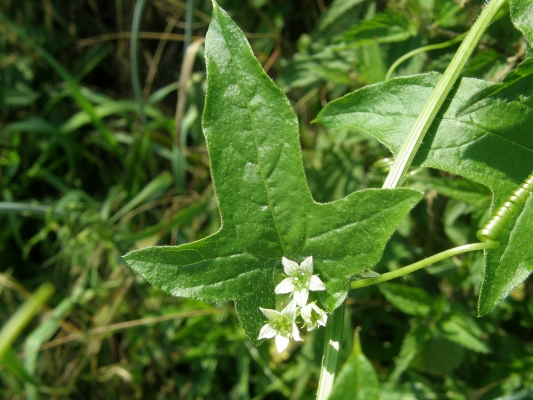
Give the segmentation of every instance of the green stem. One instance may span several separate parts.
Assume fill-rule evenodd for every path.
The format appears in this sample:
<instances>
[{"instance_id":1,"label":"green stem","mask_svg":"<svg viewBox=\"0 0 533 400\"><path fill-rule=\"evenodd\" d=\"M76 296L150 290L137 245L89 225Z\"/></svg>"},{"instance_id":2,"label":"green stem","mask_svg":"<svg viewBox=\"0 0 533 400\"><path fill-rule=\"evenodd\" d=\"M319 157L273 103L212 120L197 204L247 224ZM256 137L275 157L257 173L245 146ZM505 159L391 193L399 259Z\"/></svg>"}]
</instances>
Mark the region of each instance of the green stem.
<instances>
[{"instance_id":1,"label":"green stem","mask_svg":"<svg viewBox=\"0 0 533 400\"><path fill-rule=\"evenodd\" d=\"M485 242L465 245L450 249L427 258L410 265L391 272L385 273L378 277L359 280L351 282L350 287L352 289L356 289L376 284L400 277L450 257L467 252L497 248L500 242L494 241Z\"/></svg>"},{"instance_id":2,"label":"green stem","mask_svg":"<svg viewBox=\"0 0 533 400\"><path fill-rule=\"evenodd\" d=\"M446 42L424 46L413 50L405 54L394 62L389 69L386 74L385 81L389 80L397 67L406 60L418 54L429 51L434 50L445 48L453 45L459 42L465 38L468 33L467 31L459 36Z\"/></svg>"},{"instance_id":3,"label":"green stem","mask_svg":"<svg viewBox=\"0 0 533 400\"><path fill-rule=\"evenodd\" d=\"M474 24L449 65L439 81L413 126L407 138L399 152L382 188L395 188L402 183L420 145L424 137L453 86L457 80L463 68L486 29L498 11L507 0L491 0L486 6Z\"/></svg>"},{"instance_id":4,"label":"green stem","mask_svg":"<svg viewBox=\"0 0 533 400\"><path fill-rule=\"evenodd\" d=\"M319 382L317 393L317 400L326 400L329 396L332 390L334 380L338 369L340 349L340 346L342 339L343 328L345 316L345 301L328 317L326 328L322 363Z\"/></svg>"}]
</instances>

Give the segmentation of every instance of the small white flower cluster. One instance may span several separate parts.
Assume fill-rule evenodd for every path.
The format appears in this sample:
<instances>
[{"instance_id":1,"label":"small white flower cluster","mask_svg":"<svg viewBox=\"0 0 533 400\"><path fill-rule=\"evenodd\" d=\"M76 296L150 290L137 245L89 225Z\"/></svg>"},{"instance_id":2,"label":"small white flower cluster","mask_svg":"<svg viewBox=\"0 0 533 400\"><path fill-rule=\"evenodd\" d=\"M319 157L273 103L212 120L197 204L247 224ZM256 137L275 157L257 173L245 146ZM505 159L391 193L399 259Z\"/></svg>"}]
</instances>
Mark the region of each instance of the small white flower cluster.
<instances>
[{"instance_id":1,"label":"small white flower cluster","mask_svg":"<svg viewBox=\"0 0 533 400\"><path fill-rule=\"evenodd\" d=\"M293 298L287 306L280 312L275 310L260 308L263 314L268 318L269 322L262 327L258 339L264 339L275 338L275 344L277 349L280 353L288 347L291 338L297 341L302 341L295 321L298 314L301 316L308 331L316 329L320 325L325 327L327 320L327 314L313 302L307 305L309 291L321 291L326 289L324 284L318 275L313 275L313 261L312 256L307 258L300 264L283 257L282 262L285 273L288 277L278 284L275 289L275 294L283 294L290 293Z\"/></svg>"}]
</instances>

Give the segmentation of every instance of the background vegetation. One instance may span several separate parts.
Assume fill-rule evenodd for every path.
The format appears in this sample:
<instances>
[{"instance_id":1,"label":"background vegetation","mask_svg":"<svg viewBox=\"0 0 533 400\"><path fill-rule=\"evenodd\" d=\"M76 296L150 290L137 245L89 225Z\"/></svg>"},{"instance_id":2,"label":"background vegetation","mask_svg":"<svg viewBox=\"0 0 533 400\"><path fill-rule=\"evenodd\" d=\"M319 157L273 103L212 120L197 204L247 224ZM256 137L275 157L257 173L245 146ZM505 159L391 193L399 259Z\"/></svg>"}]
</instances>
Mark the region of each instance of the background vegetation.
<instances>
[{"instance_id":1,"label":"background vegetation","mask_svg":"<svg viewBox=\"0 0 533 400\"><path fill-rule=\"evenodd\" d=\"M5 334L8 320L41 284L49 281L57 289L45 307L26 326L0 360L0 393L3 398L101 399L312 399L316 390L322 343L320 330L279 355L270 341L256 348L247 341L230 303L213 305L167 296L131 271L120 258L127 251L149 245L187 243L218 231L219 217L209 174L209 161L201 128L205 81L202 42L210 20L211 1L195 0L192 19L187 19L187 4L180 0L149 0L142 13L138 57L145 120L133 96L129 40L135 2L130 0L69 2L54 0L4 1L0 4L0 312ZM423 46L451 41L466 31L480 11L481 1L427 0L229 0L220 2L248 36L256 56L291 101L300 120L302 149L309 186L316 201L327 202L366 187L380 187L387 172L374 163L390 154L372 137L352 129L329 132L312 122L319 110L329 101L362 86L383 81L390 66L399 56ZM533 397L533 285L527 280L499 307L483 319L476 319L476 300L482 275L482 253L472 253L435 265L399 281L353 291L347 304L345 347L348 354L353 328L360 326L361 347L379 374L382 399L527 399ZM392 238L376 271L388 271L457 245L472 242L491 202L489 189L442 172L415 170L407 184L426 192L425 197ZM504 12L489 29L463 74L497 82L532 52ZM445 69L458 44L420 53L399 66L393 76ZM187 27L191 35L191 51L184 53Z\"/></svg>"}]
</instances>

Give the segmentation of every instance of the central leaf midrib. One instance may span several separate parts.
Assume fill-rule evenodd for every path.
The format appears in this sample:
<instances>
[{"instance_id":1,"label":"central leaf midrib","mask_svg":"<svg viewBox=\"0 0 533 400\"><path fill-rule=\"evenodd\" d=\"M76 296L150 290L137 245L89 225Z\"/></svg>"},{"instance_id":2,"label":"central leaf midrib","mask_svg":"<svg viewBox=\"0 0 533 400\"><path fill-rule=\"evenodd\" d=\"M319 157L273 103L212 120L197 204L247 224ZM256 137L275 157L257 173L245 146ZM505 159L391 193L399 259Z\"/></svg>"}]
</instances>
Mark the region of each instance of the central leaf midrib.
<instances>
[{"instance_id":1,"label":"central leaf midrib","mask_svg":"<svg viewBox=\"0 0 533 400\"><path fill-rule=\"evenodd\" d=\"M248 110L250 117L250 122L252 134L254 138L254 142L257 158L257 163L258 167L262 180L267 200L268 208L271 214L274 224L275 229L279 239L283 252L286 253L286 249L282 237L275 215L273 211L273 207L269 195L269 191L267 186L265 176L261 164L259 155L260 151L257 143L256 132L254 125L253 120L251 116L252 112L250 109L249 102L244 94L242 89L239 84L238 79L235 79L236 75L235 68L235 64L233 56L229 48L224 29L219 29L226 45L226 49L229 55L231 64L231 68L233 72L232 77L242 96L245 100L246 106ZM220 21L222 25L222 20L220 20Z\"/></svg>"}]
</instances>

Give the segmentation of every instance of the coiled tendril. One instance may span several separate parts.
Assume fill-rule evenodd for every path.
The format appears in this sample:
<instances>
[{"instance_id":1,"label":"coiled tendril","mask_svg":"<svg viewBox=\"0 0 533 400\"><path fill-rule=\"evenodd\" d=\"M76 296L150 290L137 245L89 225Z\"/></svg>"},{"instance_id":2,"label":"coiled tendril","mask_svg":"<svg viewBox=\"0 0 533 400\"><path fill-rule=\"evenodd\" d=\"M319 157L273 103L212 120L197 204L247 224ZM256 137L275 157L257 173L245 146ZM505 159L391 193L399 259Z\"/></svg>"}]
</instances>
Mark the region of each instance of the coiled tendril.
<instances>
[{"instance_id":1,"label":"coiled tendril","mask_svg":"<svg viewBox=\"0 0 533 400\"><path fill-rule=\"evenodd\" d=\"M525 203L530 195L533 191L533 172L526 179L509 197L498 209L491 219L486 223L484 227L477 232L478 239L482 242L496 241L511 218Z\"/></svg>"}]
</instances>

